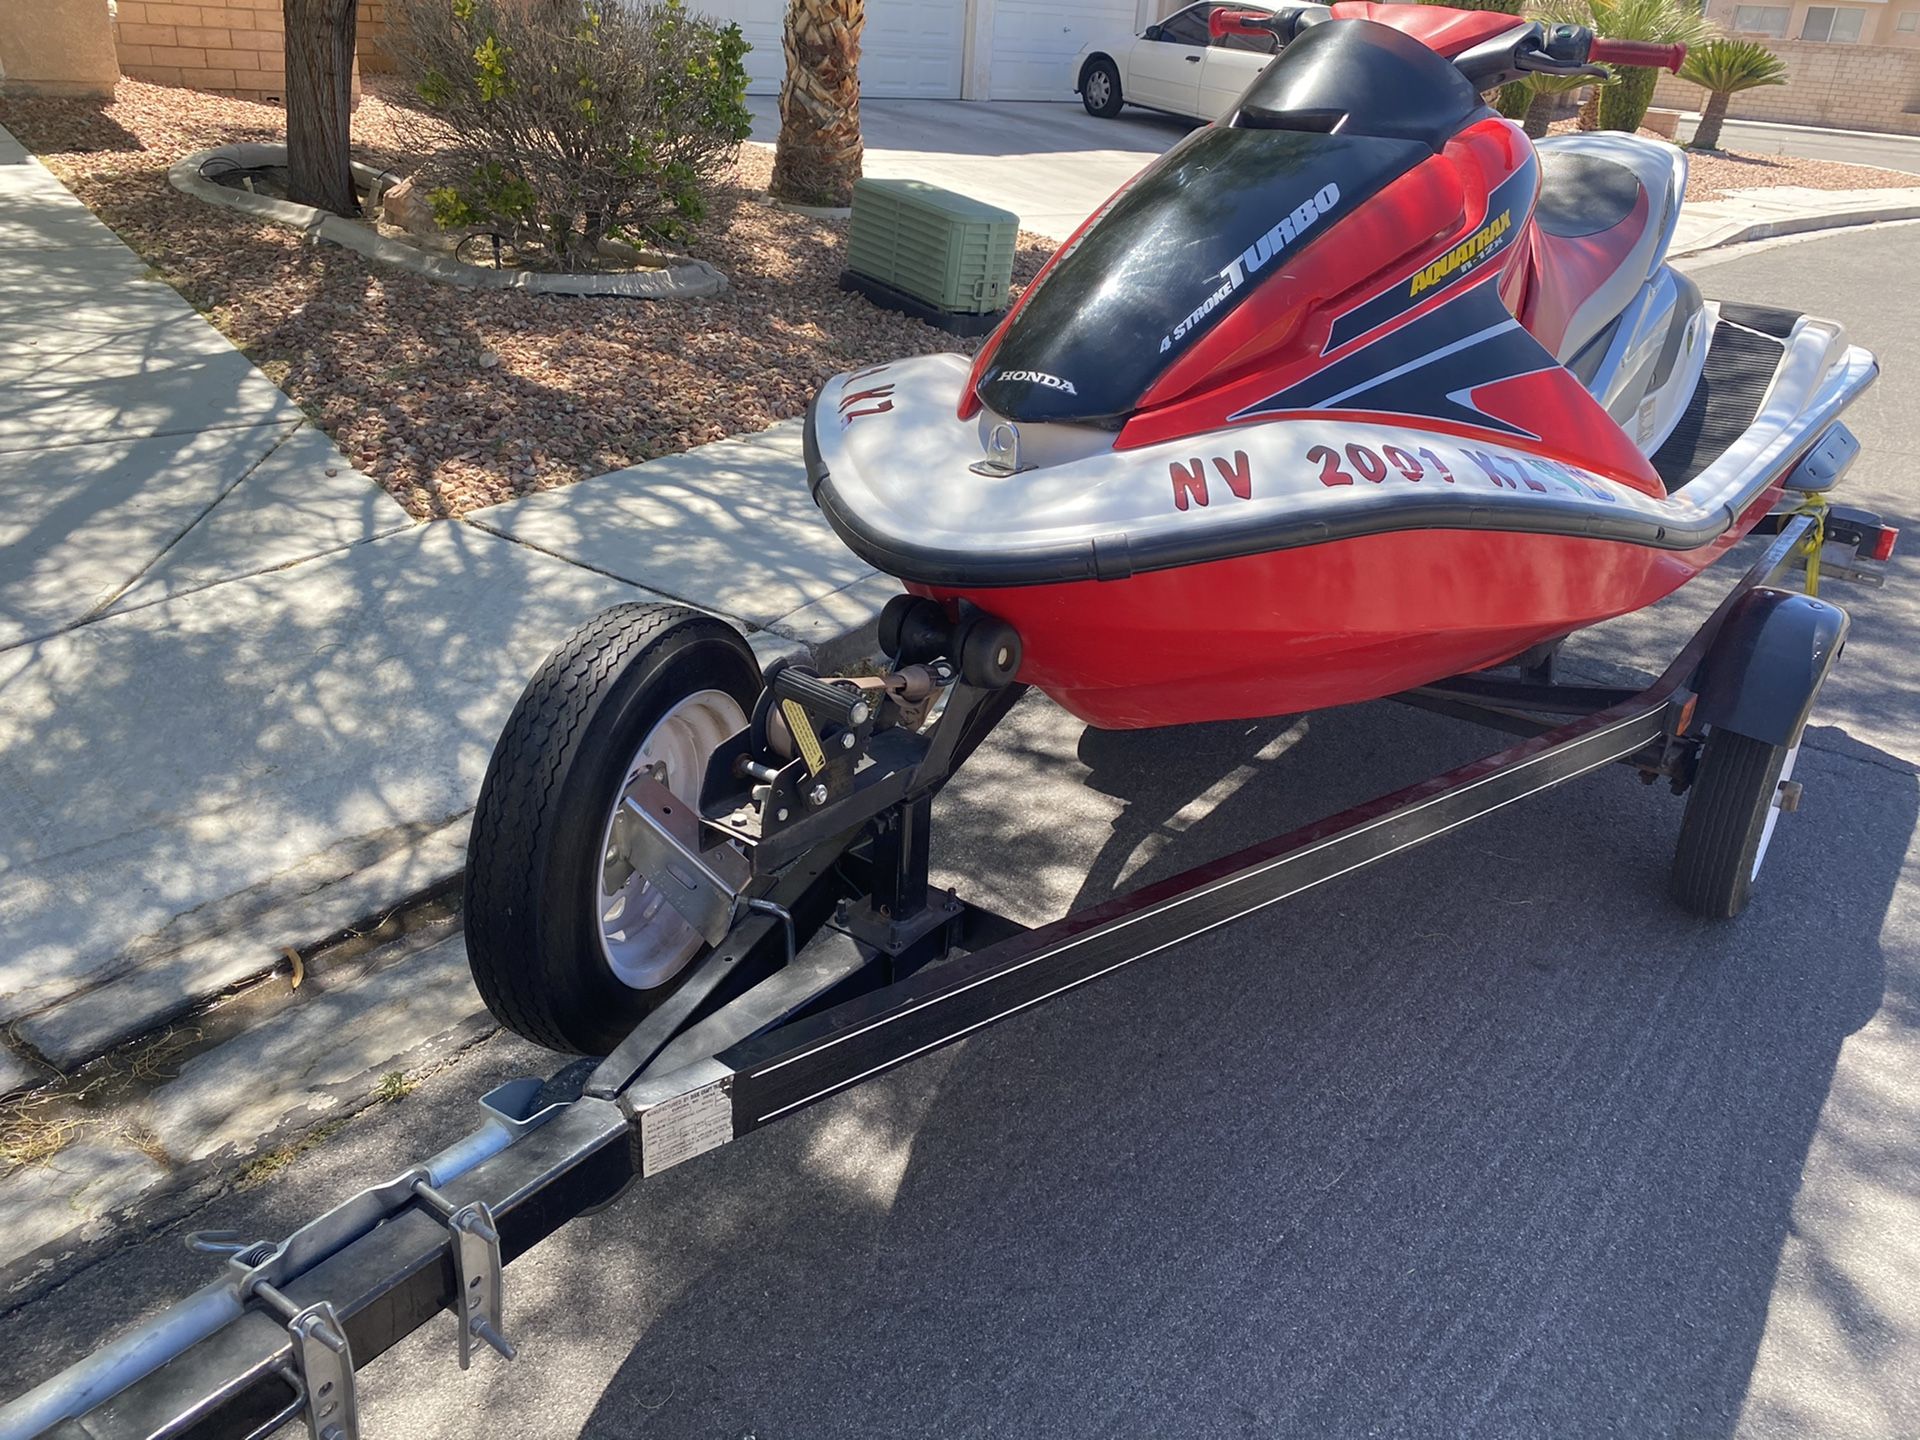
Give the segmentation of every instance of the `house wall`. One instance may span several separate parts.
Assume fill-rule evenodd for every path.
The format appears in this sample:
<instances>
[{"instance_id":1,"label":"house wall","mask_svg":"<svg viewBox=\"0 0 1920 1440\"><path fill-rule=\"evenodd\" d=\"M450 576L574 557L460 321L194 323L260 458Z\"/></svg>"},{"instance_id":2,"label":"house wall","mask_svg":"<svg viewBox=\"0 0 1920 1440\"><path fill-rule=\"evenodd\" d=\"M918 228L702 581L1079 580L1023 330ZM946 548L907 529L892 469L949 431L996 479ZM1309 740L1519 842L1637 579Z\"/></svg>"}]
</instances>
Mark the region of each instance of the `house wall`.
<instances>
[{"instance_id":1,"label":"house wall","mask_svg":"<svg viewBox=\"0 0 1920 1440\"><path fill-rule=\"evenodd\" d=\"M1861 10L1861 29L1858 41L1842 43L1899 48L1920 47L1920 0L1829 0L1829 8ZM1783 35L1756 29L1744 29L1736 22L1741 0L1708 0L1704 14L1727 33L1750 36L1768 41L1800 41L1804 35L1809 10L1817 7L1802 0L1785 0L1769 8L1785 8L1791 12ZM1903 16L1905 24L1916 28L1902 30Z\"/></svg>"},{"instance_id":2,"label":"house wall","mask_svg":"<svg viewBox=\"0 0 1920 1440\"><path fill-rule=\"evenodd\" d=\"M209 91L255 100L283 101L285 84L284 29L281 0L228 0L220 5L177 3L173 0L118 0L114 37L121 72L130 78ZM369 9L380 10L379 0L361 0L361 26ZM357 59L353 84L356 100L359 93L359 63Z\"/></svg>"},{"instance_id":3,"label":"house wall","mask_svg":"<svg viewBox=\"0 0 1920 1440\"><path fill-rule=\"evenodd\" d=\"M362 73L371 74L391 73L395 67L384 45L387 19L385 0L360 0L357 26L356 49L359 67Z\"/></svg>"},{"instance_id":4,"label":"house wall","mask_svg":"<svg viewBox=\"0 0 1920 1440\"><path fill-rule=\"evenodd\" d=\"M111 98L119 75L109 25L106 0L38 0L35 4L0 3L0 92L12 95L44 95L87 98Z\"/></svg>"},{"instance_id":5,"label":"house wall","mask_svg":"<svg viewBox=\"0 0 1920 1440\"><path fill-rule=\"evenodd\" d=\"M1755 89L1732 95L1728 113L1733 118L1895 133L1920 134L1920 47L1767 41L1789 65L1788 84ZM1655 90L1654 105L1698 111L1706 99L1705 90L1662 72Z\"/></svg>"}]
</instances>

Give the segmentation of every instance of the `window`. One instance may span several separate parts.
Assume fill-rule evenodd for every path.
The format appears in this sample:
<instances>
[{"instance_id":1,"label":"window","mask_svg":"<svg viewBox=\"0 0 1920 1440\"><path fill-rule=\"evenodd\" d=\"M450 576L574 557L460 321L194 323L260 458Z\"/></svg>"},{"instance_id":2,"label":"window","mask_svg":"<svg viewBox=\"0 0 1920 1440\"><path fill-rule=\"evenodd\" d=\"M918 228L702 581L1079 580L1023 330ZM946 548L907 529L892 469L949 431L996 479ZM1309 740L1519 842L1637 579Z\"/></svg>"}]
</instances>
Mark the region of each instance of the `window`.
<instances>
[{"instance_id":1,"label":"window","mask_svg":"<svg viewBox=\"0 0 1920 1440\"><path fill-rule=\"evenodd\" d=\"M1857 43L1861 35L1865 13L1863 8L1810 7L1807 12L1800 38L1807 41L1839 43Z\"/></svg>"},{"instance_id":2,"label":"window","mask_svg":"<svg viewBox=\"0 0 1920 1440\"><path fill-rule=\"evenodd\" d=\"M1903 13L1898 18L1895 26L1896 32L1911 33L1920 30L1920 11L1909 10Z\"/></svg>"},{"instance_id":3,"label":"window","mask_svg":"<svg viewBox=\"0 0 1920 1440\"><path fill-rule=\"evenodd\" d=\"M1787 33L1791 15L1791 7L1777 6L1739 5L1734 12L1733 27L1737 32L1761 34L1776 38L1784 38Z\"/></svg>"},{"instance_id":4,"label":"window","mask_svg":"<svg viewBox=\"0 0 1920 1440\"><path fill-rule=\"evenodd\" d=\"M1208 16L1215 7L1212 2L1193 6L1178 12L1160 23L1158 37L1161 41L1181 45L1202 47L1207 46L1211 38L1208 26Z\"/></svg>"}]
</instances>

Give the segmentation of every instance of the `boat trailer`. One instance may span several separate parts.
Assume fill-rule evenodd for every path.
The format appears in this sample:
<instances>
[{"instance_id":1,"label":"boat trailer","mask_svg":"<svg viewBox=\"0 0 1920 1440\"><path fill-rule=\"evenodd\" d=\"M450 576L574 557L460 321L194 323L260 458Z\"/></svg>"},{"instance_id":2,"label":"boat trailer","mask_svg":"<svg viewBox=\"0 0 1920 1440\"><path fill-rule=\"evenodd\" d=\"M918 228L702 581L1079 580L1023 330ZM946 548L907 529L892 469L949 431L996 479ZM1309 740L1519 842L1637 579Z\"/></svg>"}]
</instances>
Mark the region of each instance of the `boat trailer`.
<instances>
[{"instance_id":1,"label":"boat trailer","mask_svg":"<svg viewBox=\"0 0 1920 1440\"><path fill-rule=\"evenodd\" d=\"M1522 736L1499 753L1035 929L927 882L932 797L1024 691L1016 682L973 683L954 661L932 661L946 706L926 729L875 730L856 692L799 671L773 673L767 692L841 725L822 734L855 737L868 762L832 806L809 798L803 762L758 778L762 812L793 821L757 837L764 885L746 886L664 796L639 828L660 869L685 884L674 905L713 942L682 983L603 1060L574 1062L549 1080L518 1079L482 1097L483 1124L464 1139L386 1182L362 1191L278 1243L205 1232L188 1237L191 1248L226 1258L215 1282L0 1409L0 1439L127 1440L188 1436L263 1436L302 1417L315 1440L355 1440L365 1432L356 1397L356 1371L446 1310L457 1318L454 1356L463 1370L483 1347L512 1360L518 1339L504 1296L503 1269L569 1220L609 1205L628 1187L1107 974L1551 788L1617 762L1686 792L1701 762L1702 732L1733 726L1777 745L1794 744L1847 627L1844 612L1810 595L1824 573L1878 584L1869 561L1888 558L1896 531L1807 493L1763 523L1770 543L1658 679L1641 691L1555 682L1549 653L1517 673L1462 676L1397 698ZM1758 804L1786 808L1799 791L1769 778Z\"/></svg>"}]
</instances>

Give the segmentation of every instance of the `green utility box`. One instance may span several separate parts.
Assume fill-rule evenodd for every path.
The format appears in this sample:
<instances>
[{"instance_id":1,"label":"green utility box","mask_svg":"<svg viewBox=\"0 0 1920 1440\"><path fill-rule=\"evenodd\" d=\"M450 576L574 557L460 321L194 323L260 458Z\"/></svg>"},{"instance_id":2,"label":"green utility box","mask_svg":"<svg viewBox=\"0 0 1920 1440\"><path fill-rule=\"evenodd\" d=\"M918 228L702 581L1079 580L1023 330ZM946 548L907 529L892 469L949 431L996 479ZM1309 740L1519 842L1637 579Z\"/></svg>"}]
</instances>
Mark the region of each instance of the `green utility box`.
<instances>
[{"instance_id":1,"label":"green utility box","mask_svg":"<svg viewBox=\"0 0 1920 1440\"><path fill-rule=\"evenodd\" d=\"M1016 214L910 179L862 179L854 185L849 244L849 269L842 283L881 303L960 333L982 333L991 328L1007 304L1018 226Z\"/></svg>"}]
</instances>

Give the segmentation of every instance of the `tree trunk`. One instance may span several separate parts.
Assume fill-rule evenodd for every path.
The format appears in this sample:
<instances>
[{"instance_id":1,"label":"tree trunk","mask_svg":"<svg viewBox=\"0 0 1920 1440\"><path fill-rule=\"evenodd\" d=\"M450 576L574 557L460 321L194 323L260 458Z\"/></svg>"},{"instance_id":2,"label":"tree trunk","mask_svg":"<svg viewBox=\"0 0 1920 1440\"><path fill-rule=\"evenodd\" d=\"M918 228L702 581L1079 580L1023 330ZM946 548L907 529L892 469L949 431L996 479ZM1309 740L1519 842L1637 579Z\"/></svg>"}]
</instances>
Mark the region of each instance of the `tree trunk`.
<instances>
[{"instance_id":1,"label":"tree trunk","mask_svg":"<svg viewBox=\"0 0 1920 1440\"><path fill-rule=\"evenodd\" d=\"M1728 111L1731 92L1715 91L1710 93L1691 143L1693 148L1705 150L1715 150L1719 148L1723 122Z\"/></svg>"},{"instance_id":2,"label":"tree trunk","mask_svg":"<svg viewBox=\"0 0 1920 1440\"><path fill-rule=\"evenodd\" d=\"M1560 94L1542 89L1534 92L1523 118L1523 129L1528 138L1539 139L1547 135L1560 101Z\"/></svg>"},{"instance_id":3,"label":"tree trunk","mask_svg":"<svg viewBox=\"0 0 1920 1440\"><path fill-rule=\"evenodd\" d=\"M1600 98L1604 85L1596 84L1588 90L1578 111L1576 123L1576 129L1582 132L1590 132L1600 129L1599 118Z\"/></svg>"},{"instance_id":4,"label":"tree trunk","mask_svg":"<svg viewBox=\"0 0 1920 1440\"><path fill-rule=\"evenodd\" d=\"M851 203L852 185L861 176L863 149L860 127L858 66L865 0L789 0L783 36L786 71L780 98L781 123L770 190L776 198L802 204L843 207Z\"/></svg>"},{"instance_id":5,"label":"tree trunk","mask_svg":"<svg viewBox=\"0 0 1920 1440\"><path fill-rule=\"evenodd\" d=\"M282 0L285 41L287 138L290 200L337 214L358 214L350 162L351 95L358 0Z\"/></svg>"}]
</instances>

